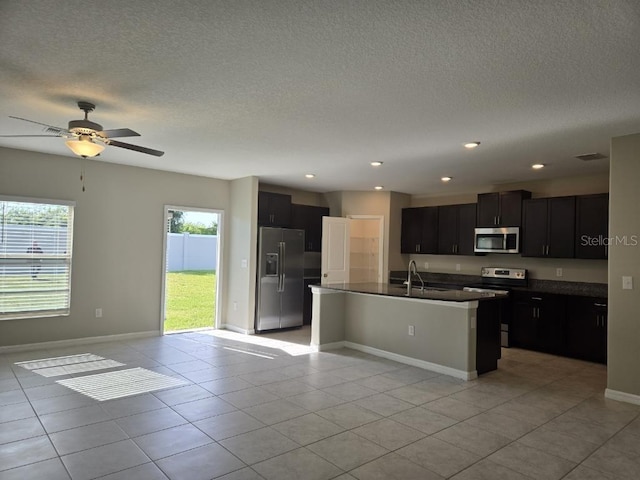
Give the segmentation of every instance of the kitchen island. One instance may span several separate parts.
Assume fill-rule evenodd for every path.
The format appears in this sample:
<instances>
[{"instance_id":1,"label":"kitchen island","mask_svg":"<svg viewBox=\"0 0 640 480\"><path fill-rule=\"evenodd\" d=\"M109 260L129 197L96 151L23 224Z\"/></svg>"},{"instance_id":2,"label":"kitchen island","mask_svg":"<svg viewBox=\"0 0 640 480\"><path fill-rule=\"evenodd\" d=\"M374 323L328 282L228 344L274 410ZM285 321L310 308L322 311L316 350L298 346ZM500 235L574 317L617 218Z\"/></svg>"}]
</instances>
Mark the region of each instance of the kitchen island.
<instances>
[{"instance_id":1,"label":"kitchen island","mask_svg":"<svg viewBox=\"0 0 640 480\"><path fill-rule=\"evenodd\" d=\"M311 344L321 350L345 347L354 349L467 380L475 379L477 375L497 368L497 361L500 356L500 335L499 300L504 296L479 292L466 292L461 290L426 288L413 288L411 295L407 295L406 287L389 284L363 283L359 284L330 284L311 287L313 296L312 331Z\"/></svg>"}]
</instances>

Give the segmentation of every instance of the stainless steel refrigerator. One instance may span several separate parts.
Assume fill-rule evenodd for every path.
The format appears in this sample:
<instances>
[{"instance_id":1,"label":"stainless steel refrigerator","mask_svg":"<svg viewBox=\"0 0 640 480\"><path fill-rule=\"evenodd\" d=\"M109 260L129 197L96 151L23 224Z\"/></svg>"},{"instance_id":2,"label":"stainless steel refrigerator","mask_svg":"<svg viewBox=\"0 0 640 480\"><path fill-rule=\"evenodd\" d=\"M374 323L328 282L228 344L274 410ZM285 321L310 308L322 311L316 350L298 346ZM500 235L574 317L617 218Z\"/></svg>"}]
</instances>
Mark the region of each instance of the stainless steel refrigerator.
<instances>
[{"instance_id":1,"label":"stainless steel refrigerator","mask_svg":"<svg viewBox=\"0 0 640 480\"><path fill-rule=\"evenodd\" d=\"M303 322L304 274L304 230L266 227L261 227L259 233L258 258L259 259L255 327L256 331L261 331L301 326Z\"/></svg>"}]
</instances>

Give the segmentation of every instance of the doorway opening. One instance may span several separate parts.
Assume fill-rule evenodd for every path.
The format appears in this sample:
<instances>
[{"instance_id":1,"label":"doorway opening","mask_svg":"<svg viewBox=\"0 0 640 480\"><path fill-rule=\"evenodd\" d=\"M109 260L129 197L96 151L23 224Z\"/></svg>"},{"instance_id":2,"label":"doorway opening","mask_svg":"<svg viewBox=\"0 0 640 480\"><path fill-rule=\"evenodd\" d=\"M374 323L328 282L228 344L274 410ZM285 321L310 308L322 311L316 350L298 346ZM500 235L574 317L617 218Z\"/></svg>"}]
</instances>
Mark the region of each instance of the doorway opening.
<instances>
[{"instance_id":1,"label":"doorway opening","mask_svg":"<svg viewBox=\"0 0 640 480\"><path fill-rule=\"evenodd\" d=\"M384 263L384 217L375 215L350 215L346 218L340 217L323 217L321 272L323 284L338 283L384 283L387 276Z\"/></svg>"},{"instance_id":2,"label":"doorway opening","mask_svg":"<svg viewBox=\"0 0 640 480\"><path fill-rule=\"evenodd\" d=\"M165 206L163 277L162 328L163 333L215 328L219 310L218 305L219 279L221 223L222 215L221 211L184 207Z\"/></svg>"},{"instance_id":3,"label":"doorway opening","mask_svg":"<svg viewBox=\"0 0 640 480\"><path fill-rule=\"evenodd\" d=\"M350 282L355 283L382 283L384 278L383 265L383 254L384 218L380 216L360 215L352 215L347 218L351 218L350 239Z\"/></svg>"}]
</instances>

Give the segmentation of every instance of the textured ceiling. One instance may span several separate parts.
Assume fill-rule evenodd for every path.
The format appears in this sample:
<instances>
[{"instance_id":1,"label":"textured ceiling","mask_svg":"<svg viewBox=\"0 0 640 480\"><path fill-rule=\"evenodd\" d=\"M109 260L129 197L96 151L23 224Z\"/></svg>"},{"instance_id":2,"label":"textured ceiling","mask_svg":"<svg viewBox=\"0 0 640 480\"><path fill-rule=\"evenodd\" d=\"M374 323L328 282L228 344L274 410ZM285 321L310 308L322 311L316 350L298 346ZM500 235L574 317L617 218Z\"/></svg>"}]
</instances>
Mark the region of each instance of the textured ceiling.
<instances>
[{"instance_id":1,"label":"textured ceiling","mask_svg":"<svg viewBox=\"0 0 640 480\"><path fill-rule=\"evenodd\" d=\"M610 137L640 132L640 2L636 0L446 0L398 1L303 0L151 1L1 0L0 5L0 134L39 134L40 126L7 118L12 115L63 127L72 119L82 118L75 102L85 99L98 105L90 118L108 128L129 127L143 135L126 141L166 151L161 159L109 146L97 160L228 179L256 175L264 182L315 191L368 190L379 183L389 190L417 194L481 190L500 183L607 172L608 159L582 163L573 156L596 151L608 155ZM0 146L72 156L60 138L0 139ZM479 139L483 144L473 152L463 149L462 143ZM541 171L531 171L530 164L540 162L549 166ZM438 178L451 175L455 179L445 186ZM382 168L369 167L372 160L384 161ZM304 173L316 173L314 180L304 179Z\"/></svg>"}]
</instances>

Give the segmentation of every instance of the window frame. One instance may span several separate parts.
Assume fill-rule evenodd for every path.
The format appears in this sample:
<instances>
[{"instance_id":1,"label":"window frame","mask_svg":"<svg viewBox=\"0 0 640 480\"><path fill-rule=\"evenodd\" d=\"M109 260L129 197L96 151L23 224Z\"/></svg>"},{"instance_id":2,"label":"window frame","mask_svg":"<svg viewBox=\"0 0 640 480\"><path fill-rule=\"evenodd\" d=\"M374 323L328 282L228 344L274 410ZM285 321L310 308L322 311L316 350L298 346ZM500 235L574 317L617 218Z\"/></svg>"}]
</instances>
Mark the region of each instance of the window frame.
<instances>
[{"instance_id":1,"label":"window frame","mask_svg":"<svg viewBox=\"0 0 640 480\"><path fill-rule=\"evenodd\" d=\"M64 254L48 254L44 253L38 254L40 260L63 260L68 270L64 297L66 305L62 308L24 310L13 312L7 312L0 310L0 321L34 318L43 318L63 316L69 316L71 309L71 297L73 253L73 238L76 201L66 200L17 196L0 194L0 210L5 202L30 204L35 205L42 205L54 207L61 206L69 208L66 230L66 248ZM11 260L26 260L34 258L33 252L29 253L7 253L5 249L0 247L0 280L4 280L5 272L4 267L11 264ZM0 225L0 234L5 235L3 230L4 225ZM0 245L4 245L5 237L0 239ZM35 293L41 293L46 290L34 290ZM0 290L0 295L4 294Z\"/></svg>"}]
</instances>

